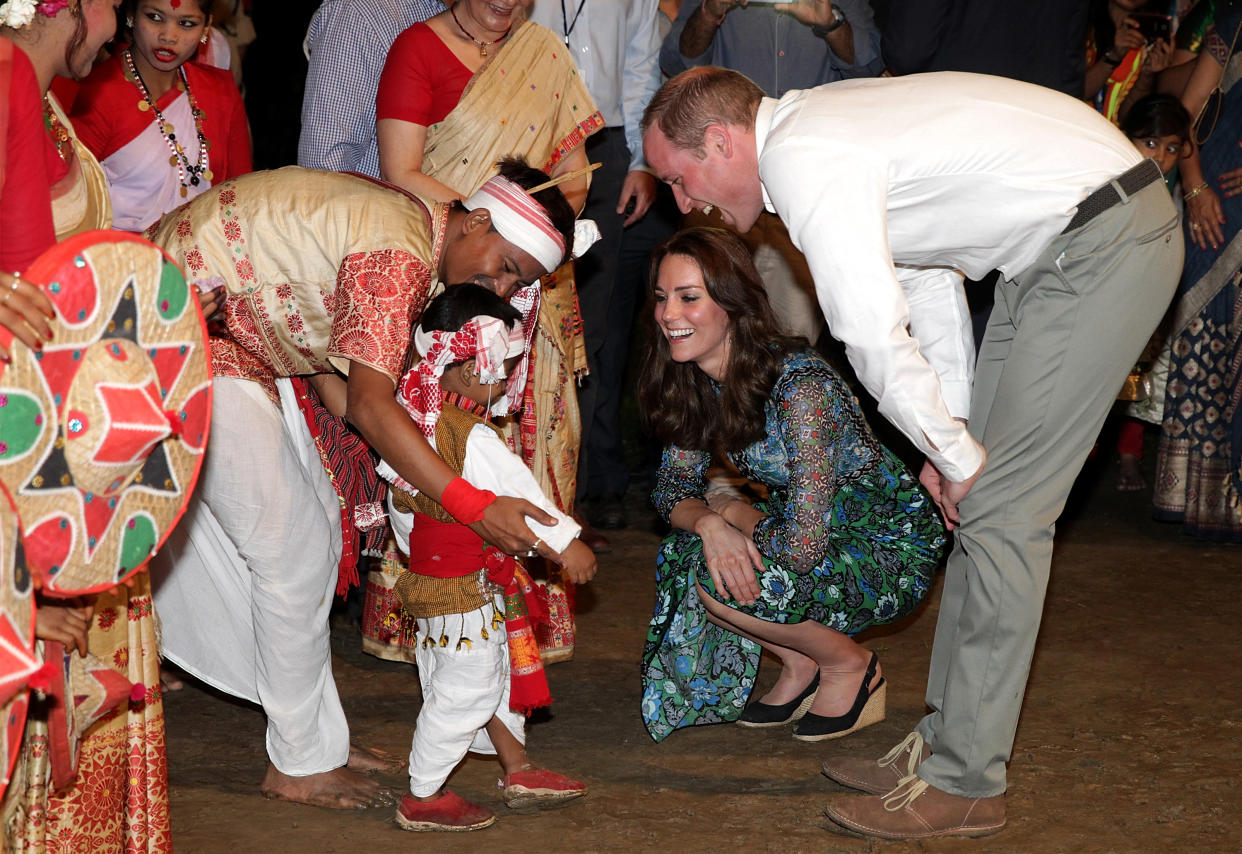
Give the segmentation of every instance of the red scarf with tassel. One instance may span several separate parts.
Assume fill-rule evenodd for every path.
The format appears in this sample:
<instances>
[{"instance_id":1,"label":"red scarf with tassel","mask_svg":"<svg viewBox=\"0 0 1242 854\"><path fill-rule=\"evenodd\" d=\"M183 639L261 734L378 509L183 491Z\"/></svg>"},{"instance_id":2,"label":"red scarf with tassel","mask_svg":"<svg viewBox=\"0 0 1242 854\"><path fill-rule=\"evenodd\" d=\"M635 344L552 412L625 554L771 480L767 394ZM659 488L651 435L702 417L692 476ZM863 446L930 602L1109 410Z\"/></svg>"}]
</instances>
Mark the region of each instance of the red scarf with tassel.
<instances>
[{"instance_id":1,"label":"red scarf with tassel","mask_svg":"<svg viewBox=\"0 0 1242 854\"><path fill-rule=\"evenodd\" d=\"M359 554L381 555L388 529L387 518L383 503L388 487L375 471L376 460L365 440L350 428L344 419L332 415L323 405L307 381L301 377L293 377L292 382L302 414L340 502L342 541L342 554L338 569L337 595L344 598L350 589L360 583L358 568ZM365 527L358 526L359 517L367 519Z\"/></svg>"}]
</instances>

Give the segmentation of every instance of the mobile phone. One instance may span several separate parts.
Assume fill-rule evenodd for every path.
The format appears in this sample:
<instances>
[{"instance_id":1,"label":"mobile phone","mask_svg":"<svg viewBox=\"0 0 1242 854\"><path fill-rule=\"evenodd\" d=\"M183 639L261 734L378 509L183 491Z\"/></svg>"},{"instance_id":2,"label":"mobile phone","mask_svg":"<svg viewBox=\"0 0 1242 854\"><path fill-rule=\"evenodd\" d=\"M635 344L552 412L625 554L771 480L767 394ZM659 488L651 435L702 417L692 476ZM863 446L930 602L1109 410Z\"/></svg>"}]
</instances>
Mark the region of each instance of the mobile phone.
<instances>
[{"instance_id":1,"label":"mobile phone","mask_svg":"<svg viewBox=\"0 0 1242 854\"><path fill-rule=\"evenodd\" d=\"M1137 22L1139 31L1148 42L1159 40L1167 40L1172 36L1173 26L1173 20L1171 15L1147 12L1135 12L1128 16Z\"/></svg>"}]
</instances>

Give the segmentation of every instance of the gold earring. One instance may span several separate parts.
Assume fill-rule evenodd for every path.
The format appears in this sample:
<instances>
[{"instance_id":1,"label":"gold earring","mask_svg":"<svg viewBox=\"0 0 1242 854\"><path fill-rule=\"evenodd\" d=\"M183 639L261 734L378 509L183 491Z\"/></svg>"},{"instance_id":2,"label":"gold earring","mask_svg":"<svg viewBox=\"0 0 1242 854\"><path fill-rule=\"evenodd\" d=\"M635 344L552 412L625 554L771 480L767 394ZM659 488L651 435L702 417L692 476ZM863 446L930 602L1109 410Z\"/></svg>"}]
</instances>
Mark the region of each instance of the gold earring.
<instances>
[{"instance_id":1,"label":"gold earring","mask_svg":"<svg viewBox=\"0 0 1242 854\"><path fill-rule=\"evenodd\" d=\"M205 30L200 39L200 43L205 44L208 42L208 34Z\"/></svg>"}]
</instances>

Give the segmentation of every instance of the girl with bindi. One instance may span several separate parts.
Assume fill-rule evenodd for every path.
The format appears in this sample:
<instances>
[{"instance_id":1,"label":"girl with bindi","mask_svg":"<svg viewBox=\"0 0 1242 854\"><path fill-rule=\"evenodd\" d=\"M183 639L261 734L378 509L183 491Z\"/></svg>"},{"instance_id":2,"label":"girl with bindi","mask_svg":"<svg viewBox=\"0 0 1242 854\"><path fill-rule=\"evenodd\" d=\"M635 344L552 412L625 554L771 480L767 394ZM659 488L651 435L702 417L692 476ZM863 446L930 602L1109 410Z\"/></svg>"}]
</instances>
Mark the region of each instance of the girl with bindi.
<instances>
[{"instance_id":1,"label":"girl with bindi","mask_svg":"<svg viewBox=\"0 0 1242 854\"><path fill-rule=\"evenodd\" d=\"M138 232L153 224L164 214L216 184L251 170L250 139L242 100L230 73L194 61L200 46L209 40L211 0L128 0L124 5L127 44L98 66L84 82L71 116L83 141L99 159L109 180L114 210L114 228Z\"/></svg>"}]
</instances>

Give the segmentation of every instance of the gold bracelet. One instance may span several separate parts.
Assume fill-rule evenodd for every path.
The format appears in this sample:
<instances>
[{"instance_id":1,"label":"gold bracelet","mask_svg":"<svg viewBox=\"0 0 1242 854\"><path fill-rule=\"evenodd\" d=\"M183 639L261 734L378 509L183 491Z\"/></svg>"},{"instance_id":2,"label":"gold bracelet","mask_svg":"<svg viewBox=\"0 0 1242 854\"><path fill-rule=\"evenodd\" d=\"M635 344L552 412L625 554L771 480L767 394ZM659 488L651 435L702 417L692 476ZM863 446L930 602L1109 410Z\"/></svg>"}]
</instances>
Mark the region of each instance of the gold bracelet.
<instances>
[{"instance_id":1,"label":"gold bracelet","mask_svg":"<svg viewBox=\"0 0 1242 854\"><path fill-rule=\"evenodd\" d=\"M1191 189L1191 190L1185 192L1183 197L1185 201L1191 200L1209 188L1208 182L1204 181Z\"/></svg>"}]
</instances>

